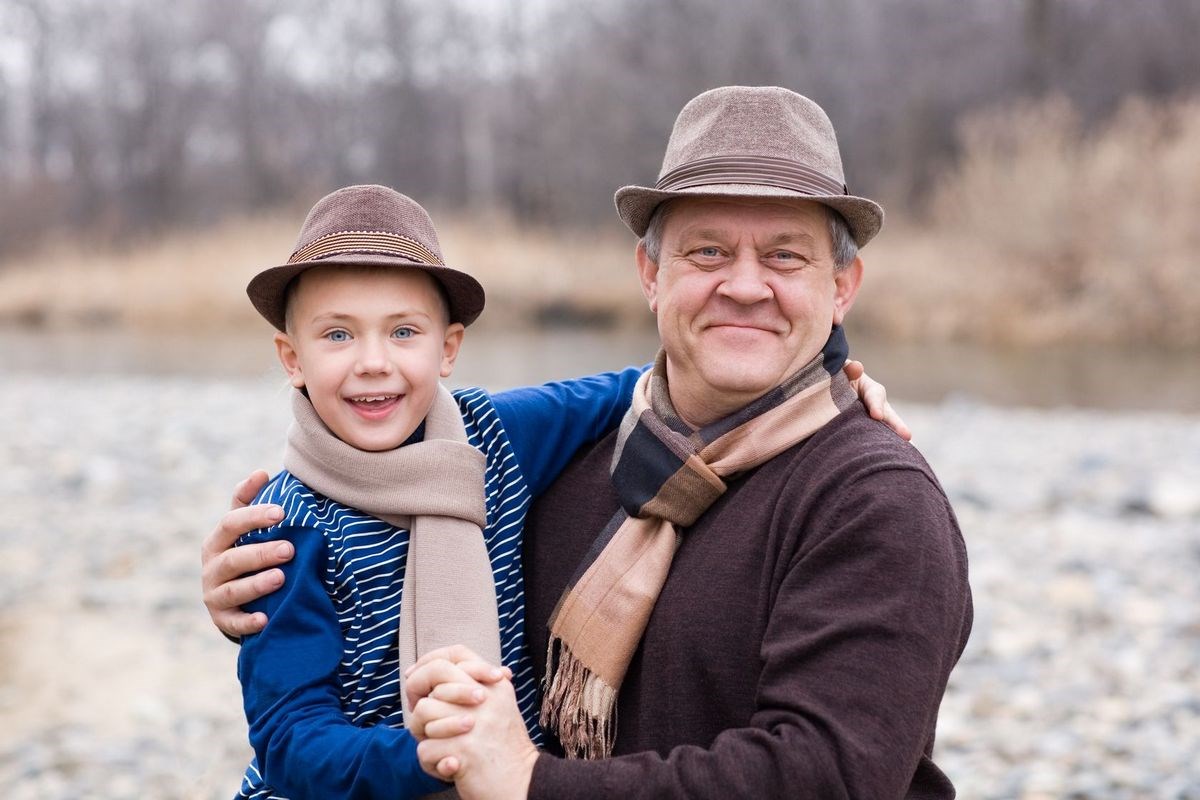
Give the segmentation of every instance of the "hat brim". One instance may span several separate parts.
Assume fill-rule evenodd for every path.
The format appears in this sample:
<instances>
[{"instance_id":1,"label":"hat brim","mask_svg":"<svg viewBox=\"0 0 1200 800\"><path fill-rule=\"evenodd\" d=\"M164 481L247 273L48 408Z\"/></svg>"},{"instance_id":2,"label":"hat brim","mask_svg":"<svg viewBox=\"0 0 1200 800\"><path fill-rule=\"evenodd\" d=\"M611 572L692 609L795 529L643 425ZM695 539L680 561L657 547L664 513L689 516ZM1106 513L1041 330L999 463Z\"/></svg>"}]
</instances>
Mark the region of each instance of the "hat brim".
<instances>
[{"instance_id":1,"label":"hat brim","mask_svg":"<svg viewBox=\"0 0 1200 800\"><path fill-rule=\"evenodd\" d=\"M814 201L835 209L844 217L857 246L862 247L878 233L883 224L884 212L880 205L868 199L850 195L811 195L784 188L759 184L714 184L669 191L637 186L624 186L615 193L614 200L620 218L639 237L644 236L654 210L663 202L677 198L784 198Z\"/></svg>"},{"instance_id":2,"label":"hat brim","mask_svg":"<svg viewBox=\"0 0 1200 800\"><path fill-rule=\"evenodd\" d=\"M468 274L448 267L411 261L389 255L376 253L346 253L319 259L288 264L266 269L252 278L246 289L249 299L259 313L278 330L285 331L286 306L286 292L288 284L304 271L315 267L336 265L347 266L382 266L415 269L428 273L443 286L449 304L450 320L468 326L478 318L484 308L485 294L482 285Z\"/></svg>"}]
</instances>

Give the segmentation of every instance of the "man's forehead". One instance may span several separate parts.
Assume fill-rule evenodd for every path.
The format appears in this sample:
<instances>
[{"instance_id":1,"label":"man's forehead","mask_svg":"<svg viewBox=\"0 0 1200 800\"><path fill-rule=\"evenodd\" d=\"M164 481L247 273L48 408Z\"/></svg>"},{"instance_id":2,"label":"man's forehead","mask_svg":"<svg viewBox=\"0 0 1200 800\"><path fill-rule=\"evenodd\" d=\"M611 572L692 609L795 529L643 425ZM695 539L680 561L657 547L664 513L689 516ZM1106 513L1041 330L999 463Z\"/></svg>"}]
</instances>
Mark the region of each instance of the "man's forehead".
<instances>
[{"instance_id":1,"label":"man's forehead","mask_svg":"<svg viewBox=\"0 0 1200 800\"><path fill-rule=\"evenodd\" d=\"M826 208L817 202L790 198L749 199L733 198L681 198L673 201L666 220L666 228L678 235L722 235L747 233L780 238L829 240Z\"/></svg>"}]
</instances>

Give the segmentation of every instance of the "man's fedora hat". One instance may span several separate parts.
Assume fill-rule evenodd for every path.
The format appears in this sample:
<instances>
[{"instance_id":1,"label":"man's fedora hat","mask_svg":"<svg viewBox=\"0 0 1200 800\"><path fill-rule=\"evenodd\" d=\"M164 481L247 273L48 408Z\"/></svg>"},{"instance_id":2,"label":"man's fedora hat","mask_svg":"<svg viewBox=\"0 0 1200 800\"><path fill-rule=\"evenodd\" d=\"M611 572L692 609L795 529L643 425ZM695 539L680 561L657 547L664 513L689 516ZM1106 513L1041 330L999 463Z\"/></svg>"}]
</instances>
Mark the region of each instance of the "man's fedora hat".
<instances>
[{"instance_id":1,"label":"man's fedora hat","mask_svg":"<svg viewBox=\"0 0 1200 800\"><path fill-rule=\"evenodd\" d=\"M882 227L884 209L871 200L848 194L835 130L821 107L809 99L785 88L728 86L711 90L694 97L679 113L670 137L659 177L654 187L626 186L615 192L615 203L620 217L635 234L643 237L654 209L668 199L683 197L799 198L819 202L842 213L858 246L864 246Z\"/></svg>"},{"instance_id":2,"label":"man's fedora hat","mask_svg":"<svg viewBox=\"0 0 1200 800\"><path fill-rule=\"evenodd\" d=\"M422 270L430 274L444 289L450 307L450 321L468 325L478 317L484 307L485 297L482 286L470 274L445 266L436 232L428 213L412 199L387 187L376 185L361 185L342 188L323 197L311 209L300 231L294 251L287 264L267 269L256 275L247 286L247 293L254 307L277 329L284 331L286 291L288 284L303 271L314 267L332 265L378 265Z\"/></svg>"}]
</instances>

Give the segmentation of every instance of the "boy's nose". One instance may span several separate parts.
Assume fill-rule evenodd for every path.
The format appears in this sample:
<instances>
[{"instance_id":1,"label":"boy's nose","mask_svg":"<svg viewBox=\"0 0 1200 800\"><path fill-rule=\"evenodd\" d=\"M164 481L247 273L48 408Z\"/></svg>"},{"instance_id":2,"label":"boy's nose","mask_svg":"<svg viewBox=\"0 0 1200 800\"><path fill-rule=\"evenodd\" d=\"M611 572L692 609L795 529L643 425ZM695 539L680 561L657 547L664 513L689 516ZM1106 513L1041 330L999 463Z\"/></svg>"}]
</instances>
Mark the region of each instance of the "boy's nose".
<instances>
[{"instance_id":1,"label":"boy's nose","mask_svg":"<svg viewBox=\"0 0 1200 800\"><path fill-rule=\"evenodd\" d=\"M386 354L386 345L372 337L364 337L360 342L355 370L359 374L388 374L391 370L391 363Z\"/></svg>"}]
</instances>

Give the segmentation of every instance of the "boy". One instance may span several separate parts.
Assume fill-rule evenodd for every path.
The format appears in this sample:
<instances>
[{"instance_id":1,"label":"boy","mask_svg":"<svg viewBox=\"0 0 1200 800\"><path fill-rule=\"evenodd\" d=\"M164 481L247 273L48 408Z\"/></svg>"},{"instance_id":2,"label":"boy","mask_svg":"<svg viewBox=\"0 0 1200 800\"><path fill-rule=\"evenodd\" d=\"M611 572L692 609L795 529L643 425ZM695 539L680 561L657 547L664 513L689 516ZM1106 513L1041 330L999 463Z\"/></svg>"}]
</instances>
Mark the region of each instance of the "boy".
<instances>
[{"instance_id":1,"label":"boy","mask_svg":"<svg viewBox=\"0 0 1200 800\"><path fill-rule=\"evenodd\" d=\"M275 346L295 392L284 466L255 500L284 507L283 521L244 536L240 544L286 539L296 548L282 589L251 604L271 620L261 633L243 638L238 667L255 758L245 774L239 797L414 797L448 787L421 771L404 719L402 672L418 655L437 647L460 642L510 670L519 705L535 743L540 741L532 668L524 646L521 535L525 509L581 445L598 438L621 421L640 368L492 396L474 389L449 394L438 381L450 375L466 330L483 309L484 291L473 277L444 265L435 231L425 210L405 196L381 186L353 186L328 194L310 210L289 263L263 271L246 288L256 309L278 329Z\"/></svg>"}]
</instances>

